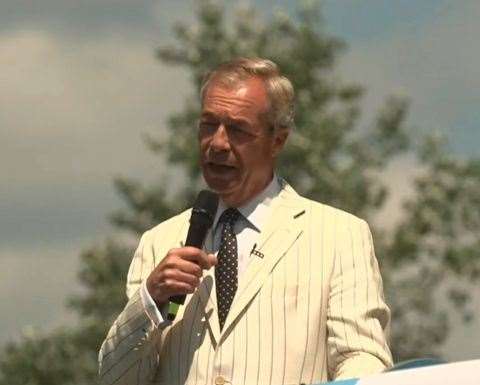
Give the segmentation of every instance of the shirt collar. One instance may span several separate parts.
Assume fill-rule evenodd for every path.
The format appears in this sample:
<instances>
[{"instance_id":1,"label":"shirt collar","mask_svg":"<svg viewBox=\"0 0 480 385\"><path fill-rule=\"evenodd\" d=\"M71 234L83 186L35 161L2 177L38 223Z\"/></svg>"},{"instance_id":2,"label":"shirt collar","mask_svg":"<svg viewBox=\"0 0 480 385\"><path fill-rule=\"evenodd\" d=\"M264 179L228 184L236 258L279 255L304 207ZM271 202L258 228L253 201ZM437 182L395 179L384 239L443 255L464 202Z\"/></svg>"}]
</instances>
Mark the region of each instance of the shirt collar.
<instances>
[{"instance_id":1,"label":"shirt collar","mask_svg":"<svg viewBox=\"0 0 480 385\"><path fill-rule=\"evenodd\" d=\"M268 217L269 213L268 213L272 200L280 193L281 189L277 176L275 174L271 181L265 189L243 205L237 208L242 215L257 231L261 232L261 229ZM221 214L228 208L222 200L220 199L213 225L213 229L216 229Z\"/></svg>"}]
</instances>

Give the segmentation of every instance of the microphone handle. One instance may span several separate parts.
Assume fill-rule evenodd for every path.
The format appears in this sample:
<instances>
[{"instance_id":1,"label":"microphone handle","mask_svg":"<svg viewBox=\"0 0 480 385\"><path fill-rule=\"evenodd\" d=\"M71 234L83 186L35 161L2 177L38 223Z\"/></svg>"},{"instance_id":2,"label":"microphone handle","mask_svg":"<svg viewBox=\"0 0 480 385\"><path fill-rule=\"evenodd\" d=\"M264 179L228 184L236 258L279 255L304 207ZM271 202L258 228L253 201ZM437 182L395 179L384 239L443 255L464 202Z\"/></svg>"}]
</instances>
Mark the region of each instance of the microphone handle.
<instances>
[{"instance_id":1,"label":"microphone handle","mask_svg":"<svg viewBox=\"0 0 480 385\"><path fill-rule=\"evenodd\" d=\"M202 249L209 227L207 224L207 226L201 221L192 221L189 227L185 244L185 246L192 246L197 248ZM185 303L186 295L178 295L176 296L170 297L169 301L181 305Z\"/></svg>"}]
</instances>

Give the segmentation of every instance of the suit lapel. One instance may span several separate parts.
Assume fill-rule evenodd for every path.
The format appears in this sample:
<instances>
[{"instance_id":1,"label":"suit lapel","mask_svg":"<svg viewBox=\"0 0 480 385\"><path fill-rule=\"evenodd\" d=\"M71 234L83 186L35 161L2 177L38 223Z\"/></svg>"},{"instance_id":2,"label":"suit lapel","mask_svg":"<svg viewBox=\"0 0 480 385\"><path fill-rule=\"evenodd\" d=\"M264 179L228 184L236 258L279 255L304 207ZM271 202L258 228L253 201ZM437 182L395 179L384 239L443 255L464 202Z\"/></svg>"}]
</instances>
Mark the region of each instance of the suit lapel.
<instances>
[{"instance_id":1,"label":"suit lapel","mask_svg":"<svg viewBox=\"0 0 480 385\"><path fill-rule=\"evenodd\" d=\"M241 280L229 313L225 322L224 328L221 334L224 335L228 333L229 328L242 313L245 308L259 290L274 267L301 235L304 227L298 224L304 222L297 219L298 215L305 212L305 208L303 202L295 192L287 185L283 189L277 198L272 203L272 214L269 219L265 228L261 233L256 249L257 252L251 256L251 260Z\"/></svg>"},{"instance_id":2,"label":"suit lapel","mask_svg":"<svg viewBox=\"0 0 480 385\"><path fill-rule=\"evenodd\" d=\"M212 339L213 344L219 341L220 335L220 329L218 317L216 298L216 294L214 274L214 270L213 268L207 271L204 271L203 279L200 285L198 290L203 307L206 321L207 321L210 328Z\"/></svg>"},{"instance_id":3,"label":"suit lapel","mask_svg":"<svg viewBox=\"0 0 480 385\"><path fill-rule=\"evenodd\" d=\"M197 291L203 308L205 318L209 326L212 339L212 344L216 344L220 336L220 328L218 318L216 299L216 295L214 274L214 270L213 268L207 271L203 270L203 278ZM176 242L179 247L184 247L185 240L188 232L190 215L189 214L180 231Z\"/></svg>"}]
</instances>

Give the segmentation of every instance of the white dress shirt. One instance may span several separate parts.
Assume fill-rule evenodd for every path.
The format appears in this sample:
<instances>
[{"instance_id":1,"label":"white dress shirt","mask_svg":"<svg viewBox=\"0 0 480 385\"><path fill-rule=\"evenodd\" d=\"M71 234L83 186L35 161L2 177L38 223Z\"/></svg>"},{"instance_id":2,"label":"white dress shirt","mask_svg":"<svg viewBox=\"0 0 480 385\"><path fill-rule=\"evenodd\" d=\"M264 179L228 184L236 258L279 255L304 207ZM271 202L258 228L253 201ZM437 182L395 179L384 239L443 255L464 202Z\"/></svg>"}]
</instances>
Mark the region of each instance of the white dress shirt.
<instances>
[{"instance_id":1,"label":"white dress shirt","mask_svg":"<svg viewBox=\"0 0 480 385\"><path fill-rule=\"evenodd\" d=\"M256 246L256 242L261 231L269 217L271 208L271 200L278 195L281 189L278 179L274 174L273 179L265 189L249 201L244 205L238 208L241 215L234 225L234 230L237 239L238 261L238 279L241 283L241 279L251 259L257 257L251 253ZM146 286L146 280L141 284L140 293L142 303L146 313L152 322L157 327L171 322L165 319L168 311L168 304L166 304L159 309L150 295ZM205 252L217 255L220 246L222 226L218 222L222 213L228 208L222 200L220 199L212 228L207 235L204 247Z\"/></svg>"}]
</instances>

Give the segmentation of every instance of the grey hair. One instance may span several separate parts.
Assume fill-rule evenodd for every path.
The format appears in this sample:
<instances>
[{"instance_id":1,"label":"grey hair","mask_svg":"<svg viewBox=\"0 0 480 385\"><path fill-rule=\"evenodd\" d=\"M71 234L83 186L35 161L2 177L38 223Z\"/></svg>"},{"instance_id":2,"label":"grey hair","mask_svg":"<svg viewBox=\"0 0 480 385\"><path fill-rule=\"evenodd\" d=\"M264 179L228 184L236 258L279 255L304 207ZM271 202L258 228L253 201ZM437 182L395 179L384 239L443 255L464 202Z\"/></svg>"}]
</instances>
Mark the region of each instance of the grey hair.
<instances>
[{"instance_id":1,"label":"grey hair","mask_svg":"<svg viewBox=\"0 0 480 385\"><path fill-rule=\"evenodd\" d=\"M293 86L289 79L282 75L277 65L271 60L260 58L253 58L239 57L227 62L222 63L218 67L206 74L202 83L200 93L202 104L207 89L212 82L217 82L224 86L231 87L250 77L257 77L263 80L267 93L269 101L269 107L266 118L270 129L274 130L294 128L294 91Z\"/></svg>"}]
</instances>

